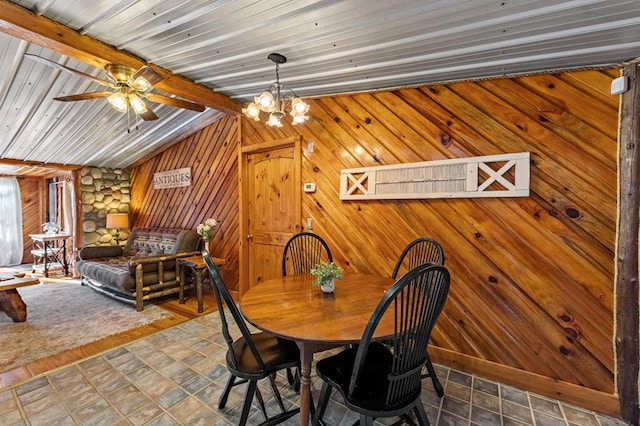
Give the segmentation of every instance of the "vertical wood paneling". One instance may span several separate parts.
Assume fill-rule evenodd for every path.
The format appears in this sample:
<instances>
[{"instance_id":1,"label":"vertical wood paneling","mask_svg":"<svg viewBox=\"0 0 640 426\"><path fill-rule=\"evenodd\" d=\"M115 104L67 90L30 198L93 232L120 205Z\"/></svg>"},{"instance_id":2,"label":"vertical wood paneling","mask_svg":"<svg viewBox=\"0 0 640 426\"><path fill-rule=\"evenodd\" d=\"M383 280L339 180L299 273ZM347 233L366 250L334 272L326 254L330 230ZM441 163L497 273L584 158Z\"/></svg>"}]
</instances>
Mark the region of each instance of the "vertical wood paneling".
<instances>
[{"instance_id":1,"label":"vertical wood paneling","mask_svg":"<svg viewBox=\"0 0 640 426\"><path fill-rule=\"evenodd\" d=\"M311 100L311 120L303 125L272 129L250 120L243 120L242 145L247 145L302 134L303 141L302 182L316 182L317 192L303 195L302 226L308 216L314 219L314 230L328 241L336 261L348 271L363 271L389 275L404 245L418 236L430 236L442 242L452 276L452 292L433 335L435 358L441 362L463 362L490 376L497 365L504 368L493 376L513 374L513 384L546 387L548 394L579 401L597 401L601 410L613 410L613 288L616 221L616 151L618 100L607 91L618 70L606 70L551 74L450 84ZM531 151L531 196L526 198L342 202L338 197L340 169L515 152ZM313 154L304 149L310 140L316 145ZM515 378L517 371L530 374L529 379ZM579 395L581 389L595 390L587 396Z\"/></svg>"},{"instance_id":2,"label":"vertical wood paneling","mask_svg":"<svg viewBox=\"0 0 640 426\"><path fill-rule=\"evenodd\" d=\"M238 194L237 154L239 143L238 118L224 118L132 169L131 212L132 227L159 227L195 229L197 225L212 217L221 221L219 228L210 245L212 256L224 258L228 261L222 271L226 283L233 290L238 288ZM191 166L192 185L187 187L153 190L153 173L175 169Z\"/></svg>"}]
</instances>

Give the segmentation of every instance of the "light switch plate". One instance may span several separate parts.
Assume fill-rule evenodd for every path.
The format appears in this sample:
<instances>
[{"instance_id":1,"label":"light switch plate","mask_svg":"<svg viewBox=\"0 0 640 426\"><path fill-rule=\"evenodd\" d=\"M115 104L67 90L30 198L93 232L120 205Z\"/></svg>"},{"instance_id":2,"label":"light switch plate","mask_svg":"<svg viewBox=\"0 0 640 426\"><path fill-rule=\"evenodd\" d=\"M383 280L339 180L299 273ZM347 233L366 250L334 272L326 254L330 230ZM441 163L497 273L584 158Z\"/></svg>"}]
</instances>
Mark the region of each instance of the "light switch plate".
<instances>
[{"instance_id":1,"label":"light switch plate","mask_svg":"<svg viewBox=\"0 0 640 426\"><path fill-rule=\"evenodd\" d=\"M304 192L308 193L312 193L315 192L316 188L316 184L314 183L304 183Z\"/></svg>"}]
</instances>

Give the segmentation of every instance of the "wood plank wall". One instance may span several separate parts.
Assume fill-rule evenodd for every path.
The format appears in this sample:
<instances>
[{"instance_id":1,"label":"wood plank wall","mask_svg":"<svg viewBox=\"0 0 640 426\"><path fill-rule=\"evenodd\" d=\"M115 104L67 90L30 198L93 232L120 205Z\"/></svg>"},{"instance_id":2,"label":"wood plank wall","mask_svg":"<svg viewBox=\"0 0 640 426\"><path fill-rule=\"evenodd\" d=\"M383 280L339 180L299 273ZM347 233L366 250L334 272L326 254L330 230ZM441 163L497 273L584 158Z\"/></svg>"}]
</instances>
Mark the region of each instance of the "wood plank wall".
<instances>
[{"instance_id":1,"label":"wood plank wall","mask_svg":"<svg viewBox=\"0 0 640 426\"><path fill-rule=\"evenodd\" d=\"M43 233L42 225L46 220L46 208L47 186L46 179L38 178L21 178L18 178L21 196L23 229L23 254L22 263L33 263L33 256L31 255L32 243L29 234Z\"/></svg>"},{"instance_id":2,"label":"wood plank wall","mask_svg":"<svg viewBox=\"0 0 640 426\"><path fill-rule=\"evenodd\" d=\"M311 216L315 231L328 241L336 262L348 270L390 274L396 259L405 245L418 236L431 236L442 243L452 277L451 293L431 339L433 360L545 394L613 414L619 409L614 394L613 327L613 296L616 219L616 147L619 99L609 94L611 79L620 75L618 70L561 73L450 84L311 100L310 121L304 125L270 129L262 123L243 120L242 145L248 145L302 134L304 147L312 140L316 147L312 154L303 149L302 182L316 182L317 192L303 195L302 226ZM531 151L531 196L527 198L343 202L338 199L340 169L505 153Z\"/></svg>"},{"instance_id":3,"label":"wood plank wall","mask_svg":"<svg viewBox=\"0 0 640 426\"><path fill-rule=\"evenodd\" d=\"M616 151L618 99L609 94L611 80L619 75L618 69L562 73L449 84L311 100L310 121L304 125L270 129L265 124L242 119L242 146L303 135L302 182L316 182L317 192L303 195L301 227L312 217L315 231L327 240L337 263L349 270L389 275L402 248L417 236L431 236L442 243L452 277L451 293L435 330L430 351L434 361L616 416L618 408L614 394L613 323L614 256L616 225ZM213 255L228 259L223 275L231 289L238 289L238 200L237 147L239 125L235 119L224 119L132 170L132 195L133 223L137 226L178 226L192 228L210 216L222 218L221 231L213 243ZM531 197L506 199L469 199L342 202L338 199L340 169L516 152L531 152ZM189 188L153 191L152 172L191 166L194 184ZM316 149L310 154L305 147L313 140Z\"/></svg>"},{"instance_id":4,"label":"wood plank wall","mask_svg":"<svg viewBox=\"0 0 640 426\"><path fill-rule=\"evenodd\" d=\"M203 130L131 170L131 215L132 227L161 227L195 229L197 225L212 217L218 219L221 224L210 246L212 256L226 259L227 263L222 269L221 274L230 288L238 288L238 266L239 262L238 235L239 230L238 215L238 176L239 118L224 118L212 124ZM192 186L186 187L153 190L153 174L158 172L191 166Z\"/></svg>"}]
</instances>

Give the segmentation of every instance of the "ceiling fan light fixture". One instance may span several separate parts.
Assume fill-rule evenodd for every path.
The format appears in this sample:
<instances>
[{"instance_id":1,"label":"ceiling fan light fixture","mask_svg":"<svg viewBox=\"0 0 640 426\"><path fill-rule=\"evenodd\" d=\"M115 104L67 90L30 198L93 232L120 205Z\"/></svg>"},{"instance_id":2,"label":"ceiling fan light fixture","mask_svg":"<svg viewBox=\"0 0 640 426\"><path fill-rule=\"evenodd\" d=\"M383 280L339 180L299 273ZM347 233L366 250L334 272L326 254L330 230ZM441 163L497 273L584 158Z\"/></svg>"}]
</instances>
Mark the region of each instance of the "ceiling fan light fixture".
<instances>
[{"instance_id":1,"label":"ceiling fan light fixture","mask_svg":"<svg viewBox=\"0 0 640 426\"><path fill-rule=\"evenodd\" d=\"M127 112L128 108L128 101L127 96L124 92L118 91L107 97L108 102L117 110L121 112Z\"/></svg>"},{"instance_id":2,"label":"ceiling fan light fixture","mask_svg":"<svg viewBox=\"0 0 640 426\"><path fill-rule=\"evenodd\" d=\"M135 80L131 82L131 86L136 90L138 91L145 92L151 89L152 85L145 77L141 76L140 76L135 79Z\"/></svg>"},{"instance_id":3,"label":"ceiling fan light fixture","mask_svg":"<svg viewBox=\"0 0 640 426\"><path fill-rule=\"evenodd\" d=\"M128 93L129 102L132 108L136 114L142 114L146 112L147 112L147 107L143 100L137 95L134 93L130 93L129 95Z\"/></svg>"},{"instance_id":4,"label":"ceiling fan light fixture","mask_svg":"<svg viewBox=\"0 0 640 426\"><path fill-rule=\"evenodd\" d=\"M56 101L69 102L106 98L113 108L120 112L127 113L132 110L145 121L157 120L158 116L154 112L147 104L145 100L174 107L187 109L193 111L202 112L206 109L203 105L183 99L152 93L153 86L165 78L163 74L146 65L136 70L128 66L120 64L106 64L104 68L107 75L107 80L102 79L63 65L49 59L36 55L25 53L25 57L45 64L61 70L85 77L100 85L116 90L115 92L109 91L101 91L55 97Z\"/></svg>"},{"instance_id":5,"label":"ceiling fan light fixture","mask_svg":"<svg viewBox=\"0 0 640 426\"><path fill-rule=\"evenodd\" d=\"M282 119L288 111L293 118L292 124L296 125L305 122L309 118L306 114L310 108L308 104L294 94L293 90L286 88L279 80L279 65L286 62L286 57L280 54L272 53L267 58L276 64L276 82L271 85L268 89L261 92L258 96L254 97L254 102L249 103L242 111L245 116L256 121L260 121L260 112L265 112L270 114L265 124L275 127L282 127Z\"/></svg>"}]
</instances>

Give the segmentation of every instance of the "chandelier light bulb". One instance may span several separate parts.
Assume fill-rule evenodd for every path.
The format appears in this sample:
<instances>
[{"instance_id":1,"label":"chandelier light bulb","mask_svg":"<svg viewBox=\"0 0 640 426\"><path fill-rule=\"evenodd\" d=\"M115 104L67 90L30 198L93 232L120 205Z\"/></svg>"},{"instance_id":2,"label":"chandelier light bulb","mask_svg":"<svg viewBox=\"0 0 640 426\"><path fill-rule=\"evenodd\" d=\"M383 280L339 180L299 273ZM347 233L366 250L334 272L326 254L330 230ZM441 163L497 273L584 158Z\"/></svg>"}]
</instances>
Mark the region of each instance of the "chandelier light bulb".
<instances>
[{"instance_id":1,"label":"chandelier light bulb","mask_svg":"<svg viewBox=\"0 0 640 426\"><path fill-rule=\"evenodd\" d=\"M251 102L242 112L249 118L251 118L256 121L260 121L259 115L260 113L260 109L258 105L254 102Z\"/></svg>"},{"instance_id":2,"label":"chandelier light bulb","mask_svg":"<svg viewBox=\"0 0 640 426\"><path fill-rule=\"evenodd\" d=\"M275 110L275 99L270 91L265 91L255 100L263 111L268 112Z\"/></svg>"},{"instance_id":3,"label":"chandelier light bulb","mask_svg":"<svg viewBox=\"0 0 640 426\"><path fill-rule=\"evenodd\" d=\"M292 101L292 113L303 114L309 111L309 105L299 98L294 98Z\"/></svg>"},{"instance_id":4,"label":"chandelier light bulb","mask_svg":"<svg viewBox=\"0 0 640 426\"><path fill-rule=\"evenodd\" d=\"M293 115L293 117L292 124L295 125L303 123L308 119L308 116L302 115Z\"/></svg>"},{"instance_id":5,"label":"chandelier light bulb","mask_svg":"<svg viewBox=\"0 0 640 426\"><path fill-rule=\"evenodd\" d=\"M267 123L269 126L276 127L281 127L283 126L281 120L282 116L283 115L276 112L277 113L271 113L269 117L269 119Z\"/></svg>"}]
</instances>

